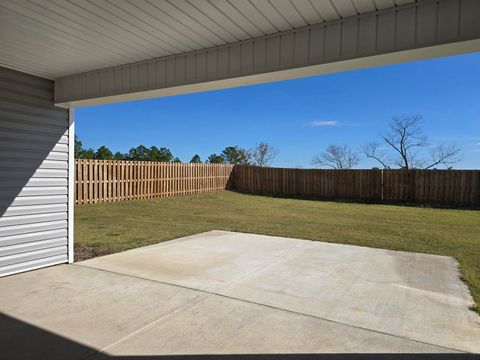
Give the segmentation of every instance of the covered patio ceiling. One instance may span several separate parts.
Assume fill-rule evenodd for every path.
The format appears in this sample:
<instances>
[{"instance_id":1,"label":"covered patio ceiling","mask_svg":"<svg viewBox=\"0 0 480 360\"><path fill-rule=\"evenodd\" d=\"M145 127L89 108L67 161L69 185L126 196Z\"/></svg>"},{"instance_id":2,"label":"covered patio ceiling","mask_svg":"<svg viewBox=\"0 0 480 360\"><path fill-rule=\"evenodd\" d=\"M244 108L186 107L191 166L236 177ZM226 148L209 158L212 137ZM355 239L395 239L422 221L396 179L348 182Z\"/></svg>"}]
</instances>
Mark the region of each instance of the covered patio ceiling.
<instances>
[{"instance_id":1,"label":"covered patio ceiling","mask_svg":"<svg viewBox=\"0 0 480 360\"><path fill-rule=\"evenodd\" d=\"M55 104L66 108L239 86L335 72L476 51L480 51L480 1L476 0L185 0L97 0L20 0L14 1L0 0L0 65L55 81Z\"/></svg>"},{"instance_id":2,"label":"covered patio ceiling","mask_svg":"<svg viewBox=\"0 0 480 360\"><path fill-rule=\"evenodd\" d=\"M1 0L0 5L0 30L2 46L0 53L0 65L51 79L84 72L219 46L321 23L415 2L415 0L213 0L164 0L140 1L118 0L114 1L102 0L89 1L85 0L68 1L60 0Z\"/></svg>"}]
</instances>

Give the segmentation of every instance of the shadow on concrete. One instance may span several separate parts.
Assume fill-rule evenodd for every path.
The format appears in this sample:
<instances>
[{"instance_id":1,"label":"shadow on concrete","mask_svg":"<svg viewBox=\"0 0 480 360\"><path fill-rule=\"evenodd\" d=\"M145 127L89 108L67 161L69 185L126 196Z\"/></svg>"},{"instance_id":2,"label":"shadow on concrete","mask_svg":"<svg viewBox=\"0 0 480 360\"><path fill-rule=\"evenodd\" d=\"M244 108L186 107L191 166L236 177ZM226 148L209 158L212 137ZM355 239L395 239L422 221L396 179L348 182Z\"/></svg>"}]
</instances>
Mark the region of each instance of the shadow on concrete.
<instances>
[{"instance_id":1,"label":"shadow on concrete","mask_svg":"<svg viewBox=\"0 0 480 360\"><path fill-rule=\"evenodd\" d=\"M208 354L196 355L160 355L130 356L115 356L99 353L97 349L87 346L14 318L2 313L0 317L0 358L7 360L40 359L57 360L64 359L81 360L85 359L106 360L112 359L125 360L203 360L207 359L224 360L238 360L242 359L253 360L336 360L344 359L367 360L436 360L451 359L455 360L466 359L479 359L479 355L469 354L247 354L237 355L233 354L223 355Z\"/></svg>"},{"instance_id":2,"label":"shadow on concrete","mask_svg":"<svg viewBox=\"0 0 480 360\"><path fill-rule=\"evenodd\" d=\"M0 316L0 358L5 360L24 359L47 359L51 360L64 359L84 359L94 354L98 351L94 349L27 323L16 319L2 313Z\"/></svg>"}]
</instances>

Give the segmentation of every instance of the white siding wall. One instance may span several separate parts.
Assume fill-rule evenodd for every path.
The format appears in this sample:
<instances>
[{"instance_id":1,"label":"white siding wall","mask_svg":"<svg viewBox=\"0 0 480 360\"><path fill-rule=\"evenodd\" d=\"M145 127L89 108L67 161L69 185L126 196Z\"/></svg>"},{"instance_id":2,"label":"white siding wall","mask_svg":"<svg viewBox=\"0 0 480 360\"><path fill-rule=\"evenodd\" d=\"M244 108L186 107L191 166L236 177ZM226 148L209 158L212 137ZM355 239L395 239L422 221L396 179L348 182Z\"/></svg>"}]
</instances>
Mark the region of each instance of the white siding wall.
<instances>
[{"instance_id":1,"label":"white siding wall","mask_svg":"<svg viewBox=\"0 0 480 360\"><path fill-rule=\"evenodd\" d=\"M68 110L60 109L53 106L53 82L51 81L0 67L0 276L40 267L68 261L68 243L67 239L68 219L67 197L68 193L68 127L69 123Z\"/></svg>"}]
</instances>

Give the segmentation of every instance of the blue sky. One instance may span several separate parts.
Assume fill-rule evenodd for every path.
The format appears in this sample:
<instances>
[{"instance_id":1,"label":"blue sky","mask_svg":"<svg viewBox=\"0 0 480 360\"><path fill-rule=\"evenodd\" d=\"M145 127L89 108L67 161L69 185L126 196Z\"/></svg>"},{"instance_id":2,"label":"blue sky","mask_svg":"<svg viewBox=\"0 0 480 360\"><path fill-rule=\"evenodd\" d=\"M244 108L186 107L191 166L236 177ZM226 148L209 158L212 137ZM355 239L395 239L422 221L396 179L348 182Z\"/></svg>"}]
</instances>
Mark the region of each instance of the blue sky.
<instances>
[{"instance_id":1,"label":"blue sky","mask_svg":"<svg viewBox=\"0 0 480 360\"><path fill-rule=\"evenodd\" d=\"M418 114L423 116L425 133L431 142L455 142L462 148L463 160L455 168L480 168L480 53L408 63L245 87L76 109L76 130L85 147L97 148L104 144L114 151L127 152L131 147L139 145L167 147L183 161L189 161L196 152L204 160L212 153L218 153L227 146L236 145L249 148L260 142L267 142L278 148L279 154L272 165L287 167L311 167L311 159L331 144L346 144L355 149L367 142L378 140L391 117ZM375 164L365 158L357 167L368 168Z\"/></svg>"}]
</instances>

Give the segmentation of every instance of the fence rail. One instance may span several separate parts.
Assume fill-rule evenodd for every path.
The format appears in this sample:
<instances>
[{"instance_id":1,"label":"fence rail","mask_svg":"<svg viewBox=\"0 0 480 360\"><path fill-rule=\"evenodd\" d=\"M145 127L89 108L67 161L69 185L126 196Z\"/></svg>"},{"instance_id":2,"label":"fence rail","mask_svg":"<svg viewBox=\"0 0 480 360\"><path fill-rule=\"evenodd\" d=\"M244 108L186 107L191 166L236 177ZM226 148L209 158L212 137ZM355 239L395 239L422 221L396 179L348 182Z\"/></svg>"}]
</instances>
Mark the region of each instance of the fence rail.
<instances>
[{"instance_id":1,"label":"fence rail","mask_svg":"<svg viewBox=\"0 0 480 360\"><path fill-rule=\"evenodd\" d=\"M329 170L274 168L264 168L252 166L235 166L234 179L235 188L240 191L278 196L324 199L400 202L409 202L453 206L480 206L480 170L413 170L409 172L401 170Z\"/></svg>"},{"instance_id":2,"label":"fence rail","mask_svg":"<svg viewBox=\"0 0 480 360\"><path fill-rule=\"evenodd\" d=\"M75 188L77 204L82 204L162 197L185 194L194 194L215 191L231 187L230 183L233 165L215 164L194 164L133 161L99 160L76 159L76 179Z\"/></svg>"}]
</instances>

